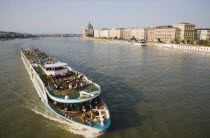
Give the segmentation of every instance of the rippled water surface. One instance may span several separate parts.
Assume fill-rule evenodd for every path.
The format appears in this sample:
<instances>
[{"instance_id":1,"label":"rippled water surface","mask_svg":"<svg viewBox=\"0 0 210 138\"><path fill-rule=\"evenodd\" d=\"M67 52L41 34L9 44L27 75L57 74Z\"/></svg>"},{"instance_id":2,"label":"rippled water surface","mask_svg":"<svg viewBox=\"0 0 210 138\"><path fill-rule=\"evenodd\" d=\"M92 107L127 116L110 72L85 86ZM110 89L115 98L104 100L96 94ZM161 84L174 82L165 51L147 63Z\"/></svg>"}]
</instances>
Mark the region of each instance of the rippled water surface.
<instances>
[{"instance_id":1,"label":"rippled water surface","mask_svg":"<svg viewBox=\"0 0 210 138\"><path fill-rule=\"evenodd\" d=\"M94 137L82 131L67 124L45 108L38 96L20 58L20 48L37 48L49 54L59 60L67 63L73 68L78 70L91 79L91 78L102 87L102 98L107 104L111 111L112 123L110 127L104 135L100 136L102 138L122 138L126 137L135 138L170 138L168 137L178 138L182 137L191 138L210 137L210 53L193 52L164 48L159 48L151 46L145 47L139 47L124 45L116 45L97 41L79 40L75 38L68 38L65 40L62 38L45 38L42 40L22 40L0 41L0 137L5 138L27 138L31 137L42 138L55 138L59 137L66 138Z\"/></svg>"}]
</instances>

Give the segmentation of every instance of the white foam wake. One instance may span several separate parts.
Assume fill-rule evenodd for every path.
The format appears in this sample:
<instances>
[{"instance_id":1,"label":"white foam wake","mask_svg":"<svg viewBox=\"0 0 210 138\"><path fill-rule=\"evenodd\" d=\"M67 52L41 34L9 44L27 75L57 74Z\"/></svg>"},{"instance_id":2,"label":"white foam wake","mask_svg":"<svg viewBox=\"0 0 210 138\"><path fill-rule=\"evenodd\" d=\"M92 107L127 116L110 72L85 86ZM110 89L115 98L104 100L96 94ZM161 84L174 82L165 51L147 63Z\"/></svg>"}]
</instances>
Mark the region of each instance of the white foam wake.
<instances>
[{"instance_id":1,"label":"white foam wake","mask_svg":"<svg viewBox=\"0 0 210 138\"><path fill-rule=\"evenodd\" d=\"M86 138L94 138L99 136L100 134L95 132L88 129L86 129L80 125L78 125L74 123L67 122L67 121L55 115L47 109L43 109L45 110L41 112L36 109L30 109L33 111L38 114L42 115L44 117L54 121L58 122L60 123L55 123L55 125L70 132L74 134L81 135Z\"/></svg>"}]
</instances>

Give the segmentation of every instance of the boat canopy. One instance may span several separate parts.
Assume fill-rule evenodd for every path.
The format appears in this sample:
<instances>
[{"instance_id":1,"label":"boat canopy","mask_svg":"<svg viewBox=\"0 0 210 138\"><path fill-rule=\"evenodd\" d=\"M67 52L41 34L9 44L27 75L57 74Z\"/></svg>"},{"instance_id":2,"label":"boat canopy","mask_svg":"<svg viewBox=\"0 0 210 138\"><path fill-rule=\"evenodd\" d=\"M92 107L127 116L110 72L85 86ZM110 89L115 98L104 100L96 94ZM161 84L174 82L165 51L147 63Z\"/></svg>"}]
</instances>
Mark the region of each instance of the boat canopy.
<instances>
[{"instance_id":1,"label":"boat canopy","mask_svg":"<svg viewBox=\"0 0 210 138\"><path fill-rule=\"evenodd\" d=\"M61 62L57 62L53 64L45 64L45 68L53 68L67 66L69 64Z\"/></svg>"}]
</instances>

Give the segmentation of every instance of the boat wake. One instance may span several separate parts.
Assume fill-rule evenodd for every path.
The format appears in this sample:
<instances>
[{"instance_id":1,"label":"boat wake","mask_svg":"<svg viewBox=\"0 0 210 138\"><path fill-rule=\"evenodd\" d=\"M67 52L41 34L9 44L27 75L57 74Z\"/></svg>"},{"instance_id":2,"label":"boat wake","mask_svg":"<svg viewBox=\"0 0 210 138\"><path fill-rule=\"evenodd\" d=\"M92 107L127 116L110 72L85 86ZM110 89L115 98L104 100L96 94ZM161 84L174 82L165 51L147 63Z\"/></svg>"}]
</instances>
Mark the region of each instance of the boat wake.
<instances>
[{"instance_id":1,"label":"boat wake","mask_svg":"<svg viewBox=\"0 0 210 138\"><path fill-rule=\"evenodd\" d=\"M56 127L58 127L74 134L84 136L82 137L89 138L95 138L99 136L100 134L90 130L82 128L81 125L71 124L73 123L68 122L65 120L57 116L52 112L47 109L41 101L39 103L38 100L40 100L36 94L35 92L32 97L34 98L30 98L30 102L29 99L29 97L23 99L25 103L25 105L24 107L32 111L37 114L41 115L46 118L53 121L56 121L49 124L52 125ZM27 97L26 94L25 97Z\"/></svg>"},{"instance_id":2,"label":"boat wake","mask_svg":"<svg viewBox=\"0 0 210 138\"><path fill-rule=\"evenodd\" d=\"M45 111L40 111L36 109L29 109L31 110L37 114L41 115L46 118L51 120L54 121L58 122L59 123L55 123L56 127L58 127L62 129L66 130L74 134L81 135L86 138L95 138L99 136L101 134L95 133L93 131L85 129L80 126L78 126L69 122L69 123L65 120L61 119L63 118L58 117L46 109L43 110Z\"/></svg>"}]
</instances>

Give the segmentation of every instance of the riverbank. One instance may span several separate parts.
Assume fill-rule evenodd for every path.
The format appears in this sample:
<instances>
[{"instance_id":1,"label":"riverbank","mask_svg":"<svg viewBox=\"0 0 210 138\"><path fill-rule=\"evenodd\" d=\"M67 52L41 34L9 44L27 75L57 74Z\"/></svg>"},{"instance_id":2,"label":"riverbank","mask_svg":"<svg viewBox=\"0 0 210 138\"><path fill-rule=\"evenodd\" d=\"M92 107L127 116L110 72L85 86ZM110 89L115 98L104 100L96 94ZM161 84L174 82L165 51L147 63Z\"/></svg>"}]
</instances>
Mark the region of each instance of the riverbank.
<instances>
[{"instance_id":1,"label":"riverbank","mask_svg":"<svg viewBox=\"0 0 210 138\"><path fill-rule=\"evenodd\" d=\"M199 51L206 52L210 52L210 46L197 45L187 44L171 44L156 42L146 42L147 46L150 46L163 47L181 49L190 50ZM80 39L88 40L97 41L107 42L108 39L99 38L89 37L80 37Z\"/></svg>"},{"instance_id":2,"label":"riverbank","mask_svg":"<svg viewBox=\"0 0 210 138\"><path fill-rule=\"evenodd\" d=\"M88 40L92 40L97 41L107 42L107 39L96 38L92 37L80 37L80 39Z\"/></svg>"},{"instance_id":3,"label":"riverbank","mask_svg":"<svg viewBox=\"0 0 210 138\"><path fill-rule=\"evenodd\" d=\"M192 45L188 45L184 44L186 45L182 44L154 44L154 46L161 47L173 48L177 49L186 50L196 51L205 52L210 52L210 47L206 46Z\"/></svg>"}]
</instances>

